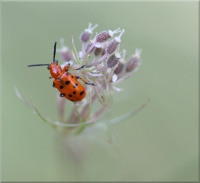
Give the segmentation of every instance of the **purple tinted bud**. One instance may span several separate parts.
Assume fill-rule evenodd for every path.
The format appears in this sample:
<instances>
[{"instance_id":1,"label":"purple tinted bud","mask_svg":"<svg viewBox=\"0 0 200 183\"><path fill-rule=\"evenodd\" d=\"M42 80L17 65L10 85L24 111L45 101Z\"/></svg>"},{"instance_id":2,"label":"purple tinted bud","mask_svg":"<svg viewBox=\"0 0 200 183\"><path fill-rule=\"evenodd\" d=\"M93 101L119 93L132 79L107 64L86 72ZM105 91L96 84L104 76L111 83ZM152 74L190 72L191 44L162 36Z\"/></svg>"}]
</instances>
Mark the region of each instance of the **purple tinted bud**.
<instances>
[{"instance_id":1,"label":"purple tinted bud","mask_svg":"<svg viewBox=\"0 0 200 183\"><path fill-rule=\"evenodd\" d=\"M94 54L96 55L94 56L98 56L102 51L102 48L95 48Z\"/></svg>"},{"instance_id":2,"label":"purple tinted bud","mask_svg":"<svg viewBox=\"0 0 200 183\"><path fill-rule=\"evenodd\" d=\"M115 74L117 75L121 73L124 67L124 64L120 62L119 63L117 67L114 71L114 75Z\"/></svg>"},{"instance_id":3,"label":"purple tinted bud","mask_svg":"<svg viewBox=\"0 0 200 183\"><path fill-rule=\"evenodd\" d=\"M115 39L111 41L110 41L107 48L107 53L111 54L117 49L119 42L118 43Z\"/></svg>"},{"instance_id":4,"label":"purple tinted bud","mask_svg":"<svg viewBox=\"0 0 200 183\"><path fill-rule=\"evenodd\" d=\"M128 61L126 65L126 71L129 72L133 71L138 67L139 63L139 58L137 57L131 57Z\"/></svg>"},{"instance_id":5,"label":"purple tinted bud","mask_svg":"<svg viewBox=\"0 0 200 183\"><path fill-rule=\"evenodd\" d=\"M114 54L110 56L107 61L107 66L111 68L112 68L119 62L120 56L117 56Z\"/></svg>"},{"instance_id":6,"label":"purple tinted bud","mask_svg":"<svg viewBox=\"0 0 200 183\"><path fill-rule=\"evenodd\" d=\"M94 50L93 43L88 43L85 49L85 53L86 52L89 50L91 51L88 53L90 53ZM92 46L93 48L90 50L90 49Z\"/></svg>"},{"instance_id":7,"label":"purple tinted bud","mask_svg":"<svg viewBox=\"0 0 200 183\"><path fill-rule=\"evenodd\" d=\"M124 29L123 29L120 34L120 35L116 37L111 41L110 42L108 45L107 49L107 53L111 54L117 49L118 45L121 41L121 37L125 31Z\"/></svg>"},{"instance_id":8,"label":"purple tinted bud","mask_svg":"<svg viewBox=\"0 0 200 183\"><path fill-rule=\"evenodd\" d=\"M88 32L83 32L80 37L80 40L83 42L88 42L90 38L90 35L92 35Z\"/></svg>"},{"instance_id":9,"label":"purple tinted bud","mask_svg":"<svg viewBox=\"0 0 200 183\"><path fill-rule=\"evenodd\" d=\"M56 49L57 53L60 53L64 61L68 61L66 62L73 60L73 56L70 50L66 47L64 43L64 39L62 39L64 38L60 39L60 43L61 47L60 49Z\"/></svg>"},{"instance_id":10,"label":"purple tinted bud","mask_svg":"<svg viewBox=\"0 0 200 183\"><path fill-rule=\"evenodd\" d=\"M65 60L63 61L69 61L73 60L73 58L72 54L68 49L66 52L62 52L61 54L63 59Z\"/></svg>"},{"instance_id":11,"label":"purple tinted bud","mask_svg":"<svg viewBox=\"0 0 200 183\"><path fill-rule=\"evenodd\" d=\"M113 35L121 31L120 30L119 28L113 31L109 30L108 31L104 31L100 33L96 36L96 42L100 42L101 43L106 41L110 38L114 36Z\"/></svg>"},{"instance_id":12,"label":"purple tinted bud","mask_svg":"<svg viewBox=\"0 0 200 183\"><path fill-rule=\"evenodd\" d=\"M104 42L108 40L110 37L111 39L111 37L108 31L103 31L105 32L101 32L101 33L97 35L96 40L98 42Z\"/></svg>"},{"instance_id":13,"label":"purple tinted bud","mask_svg":"<svg viewBox=\"0 0 200 183\"><path fill-rule=\"evenodd\" d=\"M101 55L102 53L102 56L106 54L105 48L103 48L102 51Z\"/></svg>"},{"instance_id":14,"label":"purple tinted bud","mask_svg":"<svg viewBox=\"0 0 200 183\"><path fill-rule=\"evenodd\" d=\"M90 36L93 32L93 31L98 25L99 24L95 24L92 28L92 24L90 22L89 25L87 29L85 29L85 30L80 36L80 40L85 43L89 41L90 37Z\"/></svg>"},{"instance_id":15,"label":"purple tinted bud","mask_svg":"<svg viewBox=\"0 0 200 183\"><path fill-rule=\"evenodd\" d=\"M140 59L141 49L136 49L135 53L128 61L126 65L126 71L129 72L133 71L133 72L137 70L140 64Z\"/></svg>"}]
</instances>

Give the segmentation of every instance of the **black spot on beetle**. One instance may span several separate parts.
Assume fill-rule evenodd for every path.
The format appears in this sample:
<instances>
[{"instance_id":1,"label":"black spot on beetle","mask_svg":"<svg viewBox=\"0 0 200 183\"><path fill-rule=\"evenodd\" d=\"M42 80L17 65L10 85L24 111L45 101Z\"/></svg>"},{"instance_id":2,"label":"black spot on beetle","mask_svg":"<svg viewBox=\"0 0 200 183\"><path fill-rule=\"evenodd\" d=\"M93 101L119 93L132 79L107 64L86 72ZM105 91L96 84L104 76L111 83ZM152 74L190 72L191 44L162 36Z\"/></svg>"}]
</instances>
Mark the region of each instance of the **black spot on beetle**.
<instances>
[{"instance_id":1,"label":"black spot on beetle","mask_svg":"<svg viewBox=\"0 0 200 183\"><path fill-rule=\"evenodd\" d=\"M76 94L76 91L73 91L73 94Z\"/></svg>"},{"instance_id":2,"label":"black spot on beetle","mask_svg":"<svg viewBox=\"0 0 200 183\"><path fill-rule=\"evenodd\" d=\"M52 86L55 87L55 83L53 82Z\"/></svg>"},{"instance_id":3,"label":"black spot on beetle","mask_svg":"<svg viewBox=\"0 0 200 183\"><path fill-rule=\"evenodd\" d=\"M68 85L70 84L70 81L66 81L65 84Z\"/></svg>"},{"instance_id":4,"label":"black spot on beetle","mask_svg":"<svg viewBox=\"0 0 200 183\"><path fill-rule=\"evenodd\" d=\"M72 95L70 94L67 96L72 97Z\"/></svg>"},{"instance_id":5,"label":"black spot on beetle","mask_svg":"<svg viewBox=\"0 0 200 183\"><path fill-rule=\"evenodd\" d=\"M83 95L84 93L84 91L80 92L80 95Z\"/></svg>"},{"instance_id":6,"label":"black spot on beetle","mask_svg":"<svg viewBox=\"0 0 200 183\"><path fill-rule=\"evenodd\" d=\"M61 89L63 89L65 87L61 85L60 88Z\"/></svg>"}]
</instances>

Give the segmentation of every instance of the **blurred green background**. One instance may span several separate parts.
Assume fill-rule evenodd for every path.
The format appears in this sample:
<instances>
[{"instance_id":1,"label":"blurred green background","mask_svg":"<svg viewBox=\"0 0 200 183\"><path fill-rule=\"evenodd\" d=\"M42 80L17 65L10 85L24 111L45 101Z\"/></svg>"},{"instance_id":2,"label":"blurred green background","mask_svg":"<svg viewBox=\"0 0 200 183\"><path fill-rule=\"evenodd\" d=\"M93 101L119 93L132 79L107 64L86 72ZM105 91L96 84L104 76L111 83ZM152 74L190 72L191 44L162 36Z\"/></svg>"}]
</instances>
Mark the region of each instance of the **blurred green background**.
<instances>
[{"instance_id":1,"label":"blurred green background","mask_svg":"<svg viewBox=\"0 0 200 183\"><path fill-rule=\"evenodd\" d=\"M2 161L2 181L74 181L78 180L87 181L198 181L198 175L198 7L197 2L160 2L155 2L31 2L17 2L2 2L2 9L2 90ZM53 119L57 120L55 101L56 90L52 89L51 82L48 78L49 74L47 69L43 67L33 69L25 67L29 64L42 63L50 63L52 59L52 49L54 41L59 41L60 37L65 37L65 42L71 49L71 36L74 36L77 47L80 47L79 40L80 33L87 27L89 22L98 23L99 27L94 31L98 32L109 29L113 30L119 27L124 28L126 31L122 38L121 48L126 48L128 57L138 48L142 49L142 64L138 72L131 78L118 86L125 90L114 95L114 104L112 117L118 116L136 108L147 99L151 99L150 104L139 113L130 119L112 128L111 132L119 147L107 143L105 134L97 136L99 142L95 142L95 135L93 135L94 141L85 139L85 148L89 151L81 164L75 163L64 155L58 135L48 126L41 121L38 116L33 114L15 95L14 88L15 85L25 98L32 96L39 109ZM82 154L82 150L78 148L74 152Z\"/></svg>"}]
</instances>

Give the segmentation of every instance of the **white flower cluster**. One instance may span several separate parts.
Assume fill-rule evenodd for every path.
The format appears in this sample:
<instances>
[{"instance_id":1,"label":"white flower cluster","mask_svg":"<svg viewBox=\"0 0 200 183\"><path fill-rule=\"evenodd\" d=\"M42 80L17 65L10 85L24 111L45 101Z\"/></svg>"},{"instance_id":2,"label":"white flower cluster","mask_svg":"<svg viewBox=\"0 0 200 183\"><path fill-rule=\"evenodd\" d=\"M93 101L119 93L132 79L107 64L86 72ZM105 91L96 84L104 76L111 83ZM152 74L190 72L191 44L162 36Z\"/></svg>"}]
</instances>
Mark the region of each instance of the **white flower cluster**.
<instances>
[{"instance_id":1,"label":"white flower cluster","mask_svg":"<svg viewBox=\"0 0 200 183\"><path fill-rule=\"evenodd\" d=\"M90 22L89 25L80 35L81 49L78 53L72 36L72 44L73 48L70 50L64 43L64 39L60 39L60 48L55 51L60 54L63 60L62 69L67 64L75 68L85 65L85 67L75 72L76 76L79 76L89 83L94 83L95 86L88 85L84 85L87 94L85 98L79 102L74 103L74 106L68 119L65 119L65 106L68 99L59 97L58 96L57 105L59 116L59 121L53 122L44 117L33 104L29 104L32 108L40 117L44 121L56 128L65 127L69 129L77 129L76 132L79 133L83 131L87 126L95 124L107 113L111 110L113 102L113 91L121 91L121 89L116 87L115 85L130 77L138 68L141 62L140 58L141 50L137 48L135 52L130 58L126 58L126 50L120 51L120 45L122 36L125 32L125 30L119 28L113 31L111 30L105 30L97 34L92 38L93 31L98 26L97 24L93 26ZM147 101L137 109L115 119L103 123L106 127L120 122L130 117L137 112L147 104ZM27 103L17 90L16 91L18 97Z\"/></svg>"}]
</instances>

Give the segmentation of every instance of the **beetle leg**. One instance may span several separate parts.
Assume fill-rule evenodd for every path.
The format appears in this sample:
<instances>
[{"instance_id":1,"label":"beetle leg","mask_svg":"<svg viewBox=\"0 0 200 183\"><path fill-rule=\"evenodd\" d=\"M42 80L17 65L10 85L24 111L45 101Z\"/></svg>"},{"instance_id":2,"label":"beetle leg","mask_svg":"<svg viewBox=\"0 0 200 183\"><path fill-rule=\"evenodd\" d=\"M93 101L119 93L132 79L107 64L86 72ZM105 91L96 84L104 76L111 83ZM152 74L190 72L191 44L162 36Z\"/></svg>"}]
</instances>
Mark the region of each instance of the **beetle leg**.
<instances>
[{"instance_id":1,"label":"beetle leg","mask_svg":"<svg viewBox=\"0 0 200 183\"><path fill-rule=\"evenodd\" d=\"M83 65L79 68L69 68L69 70L79 70L85 67L85 65Z\"/></svg>"},{"instance_id":2,"label":"beetle leg","mask_svg":"<svg viewBox=\"0 0 200 183\"><path fill-rule=\"evenodd\" d=\"M95 84L93 83L89 83L84 79L79 76L76 76L75 75L76 79L78 79L82 80L85 84L95 86Z\"/></svg>"}]
</instances>

